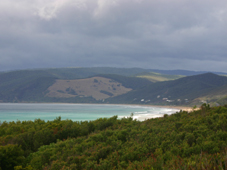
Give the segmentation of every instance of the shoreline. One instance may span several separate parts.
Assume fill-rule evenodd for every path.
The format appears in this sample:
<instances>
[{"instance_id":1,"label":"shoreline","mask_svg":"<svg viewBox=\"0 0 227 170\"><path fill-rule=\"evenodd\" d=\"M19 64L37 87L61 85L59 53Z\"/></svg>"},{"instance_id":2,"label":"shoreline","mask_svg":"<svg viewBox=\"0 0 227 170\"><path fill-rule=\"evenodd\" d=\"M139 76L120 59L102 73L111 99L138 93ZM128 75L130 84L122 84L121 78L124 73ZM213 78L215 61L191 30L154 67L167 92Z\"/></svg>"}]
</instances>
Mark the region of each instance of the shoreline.
<instances>
[{"instance_id":1,"label":"shoreline","mask_svg":"<svg viewBox=\"0 0 227 170\"><path fill-rule=\"evenodd\" d=\"M192 111L193 109L192 107L188 106L179 106L163 105L154 105L144 104L146 105L140 104L121 104L105 103L57 103L55 102L51 103L53 102L48 103L36 102L28 103L24 102L18 103L10 103L10 102L8 103L0 102L0 104L70 104L74 105L72 104L85 105L118 105L133 106L149 107L165 108L175 109L185 111Z\"/></svg>"},{"instance_id":2,"label":"shoreline","mask_svg":"<svg viewBox=\"0 0 227 170\"><path fill-rule=\"evenodd\" d=\"M184 106L175 106L159 105L137 104L116 104L98 103L0 103L1 104L47 104L64 105L107 105L124 106L132 106L153 108L168 109L172 109L168 111L163 113L161 112L154 114L149 114L151 113L145 114L140 114L136 113L135 115L133 112L133 119L136 119L140 121L145 121L146 119L150 119L154 118L163 117L164 114L166 114L170 115L180 111L180 110L189 112L193 111L193 109L192 107ZM124 117L128 117L130 116L126 116Z\"/></svg>"},{"instance_id":3,"label":"shoreline","mask_svg":"<svg viewBox=\"0 0 227 170\"><path fill-rule=\"evenodd\" d=\"M166 106L160 105L137 105L131 104L132 107L133 106L150 107L155 108L153 107L159 108L163 108L175 110L176 111L174 111L167 115L170 115L175 113L181 110L184 111L191 112L196 109L191 108L193 107L181 106L168 106L164 105ZM145 114L133 115L133 119L136 119L140 121L144 121L148 119L159 118L160 118L164 116L164 114L168 114L166 113L162 114ZM128 104L129 105L130 107L130 104Z\"/></svg>"},{"instance_id":4,"label":"shoreline","mask_svg":"<svg viewBox=\"0 0 227 170\"><path fill-rule=\"evenodd\" d=\"M193 111L193 108L188 106L172 106L168 105L170 106L166 105L152 105L144 104L146 105L140 104L115 104L109 103L111 104L105 103L48 103L51 104L86 104L84 105L88 104L101 105L115 105L130 106L136 106L145 107L149 107L164 108L175 109L181 111L179 110L186 111ZM44 104L46 103L41 103Z\"/></svg>"}]
</instances>

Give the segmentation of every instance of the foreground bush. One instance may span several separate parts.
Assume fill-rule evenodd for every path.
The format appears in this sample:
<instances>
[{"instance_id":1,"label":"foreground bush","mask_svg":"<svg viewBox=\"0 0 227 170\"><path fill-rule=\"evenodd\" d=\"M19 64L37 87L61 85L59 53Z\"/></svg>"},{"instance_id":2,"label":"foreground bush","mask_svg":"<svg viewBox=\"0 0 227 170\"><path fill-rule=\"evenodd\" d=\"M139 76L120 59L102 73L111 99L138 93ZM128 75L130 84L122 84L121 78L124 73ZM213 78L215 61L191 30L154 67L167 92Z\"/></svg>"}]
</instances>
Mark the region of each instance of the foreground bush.
<instances>
[{"instance_id":1,"label":"foreground bush","mask_svg":"<svg viewBox=\"0 0 227 170\"><path fill-rule=\"evenodd\" d=\"M0 127L0 139L1 147L0 152L1 168L5 169L8 165L7 169L50 169L55 170L62 169L101 169L183 169L227 169L227 107L223 106L210 108L209 105L202 105L201 109L190 113L183 111L178 112L170 116L166 115L161 118L150 119L142 122L134 120L131 118L125 118L120 120L115 116L108 119L99 119L94 121L76 122L69 120L62 121L60 117L53 121L46 122L41 120L18 122L2 123ZM14 158L10 159L13 154Z\"/></svg>"}]
</instances>

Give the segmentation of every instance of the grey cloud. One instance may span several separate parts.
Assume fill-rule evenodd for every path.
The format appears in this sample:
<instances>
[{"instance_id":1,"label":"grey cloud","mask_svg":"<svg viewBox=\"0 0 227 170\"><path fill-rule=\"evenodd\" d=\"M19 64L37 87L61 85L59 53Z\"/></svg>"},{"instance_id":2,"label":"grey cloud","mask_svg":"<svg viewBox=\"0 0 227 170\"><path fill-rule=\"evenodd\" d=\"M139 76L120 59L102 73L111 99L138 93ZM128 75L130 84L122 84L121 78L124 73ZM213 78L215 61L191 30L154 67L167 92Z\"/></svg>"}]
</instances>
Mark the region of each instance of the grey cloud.
<instances>
[{"instance_id":1,"label":"grey cloud","mask_svg":"<svg viewBox=\"0 0 227 170\"><path fill-rule=\"evenodd\" d=\"M226 66L227 26L227 2L223 0L218 1L206 0L197 1L193 0L162 0L158 1L150 0L96 0L92 1L88 0L62 0L42 1L34 0L34 2L27 0L19 1L9 0L6 2L0 2L0 66L1 70L7 70L29 68L84 66L142 67L147 68L170 69L179 69L221 71L227 72Z\"/></svg>"}]
</instances>

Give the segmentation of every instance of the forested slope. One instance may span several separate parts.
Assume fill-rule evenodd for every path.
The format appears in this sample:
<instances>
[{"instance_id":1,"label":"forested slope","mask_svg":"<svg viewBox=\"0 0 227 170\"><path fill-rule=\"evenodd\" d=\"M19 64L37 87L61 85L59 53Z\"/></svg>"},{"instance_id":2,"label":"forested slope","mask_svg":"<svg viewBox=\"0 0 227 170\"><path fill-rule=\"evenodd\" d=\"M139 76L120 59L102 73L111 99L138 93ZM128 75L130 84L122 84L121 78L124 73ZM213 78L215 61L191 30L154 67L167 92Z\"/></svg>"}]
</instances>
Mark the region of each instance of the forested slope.
<instances>
[{"instance_id":1,"label":"forested slope","mask_svg":"<svg viewBox=\"0 0 227 170\"><path fill-rule=\"evenodd\" d=\"M10 72L8 73L0 74L0 101L3 102L11 102L36 101L40 101L42 100L44 95L47 88L54 83L56 79L53 75L49 74L44 71L36 70L31 71L27 71L23 70L23 71Z\"/></svg>"},{"instance_id":2,"label":"forested slope","mask_svg":"<svg viewBox=\"0 0 227 170\"><path fill-rule=\"evenodd\" d=\"M16 169L63 169L101 169L148 169L227 169L227 163L226 153L227 143L227 106L223 106L210 108L209 105L203 104L199 110L190 113L183 111L178 112L170 116L166 115L161 118L150 119L142 122L134 120L131 117L118 120L116 116L108 119L104 118L93 121L75 122L68 120L61 121L60 117L53 121L46 122L38 119L33 122L32 121L2 122L0 128L0 157L1 169L5 170Z\"/></svg>"},{"instance_id":3,"label":"forested slope","mask_svg":"<svg viewBox=\"0 0 227 170\"><path fill-rule=\"evenodd\" d=\"M161 82L154 83L143 88L138 90L131 91L126 94L125 94L118 96L109 99L109 102L116 103L140 103L141 99L144 99L144 101L148 101L149 99L149 103L156 104L162 104L164 103L163 98L166 98L170 100L174 101L173 104L180 104L182 103L177 103L177 100L183 101L187 99L191 101L201 96L203 96L207 95L220 88L223 86L227 85L227 77L223 76L221 76L211 73L206 73L206 74L184 77L176 80ZM156 97L159 96L159 98Z\"/></svg>"}]
</instances>

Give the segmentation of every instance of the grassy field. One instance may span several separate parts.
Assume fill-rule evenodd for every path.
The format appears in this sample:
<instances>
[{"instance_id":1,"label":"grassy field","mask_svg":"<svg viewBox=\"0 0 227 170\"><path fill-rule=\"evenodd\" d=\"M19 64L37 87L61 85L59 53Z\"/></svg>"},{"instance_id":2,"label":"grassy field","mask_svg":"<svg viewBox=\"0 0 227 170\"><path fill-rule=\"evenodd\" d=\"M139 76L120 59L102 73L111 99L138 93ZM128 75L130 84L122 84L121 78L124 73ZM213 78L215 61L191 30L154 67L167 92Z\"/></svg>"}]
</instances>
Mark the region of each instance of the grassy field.
<instances>
[{"instance_id":1,"label":"grassy field","mask_svg":"<svg viewBox=\"0 0 227 170\"><path fill-rule=\"evenodd\" d=\"M150 73L142 73L138 75L136 75L136 77L143 78L145 78L151 81L152 82L166 81L173 80L184 77L185 76L179 75L168 75L152 72L148 72Z\"/></svg>"},{"instance_id":2,"label":"grassy field","mask_svg":"<svg viewBox=\"0 0 227 170\"><path fill-rule=\"evenodd\" d=\"M57 80L53 85L48 88L49 93L47 93L48 98L49 97L58 97L62 98L81 96L88 97L86 96L91 96L97 100L100 100L108 98L114 96L120 95L128 92L132 90L123 86L122 85L122 84L107 78L99 77L93 77L91 78L84 79L70 80Z\"/></svg>"}]
</instances>

